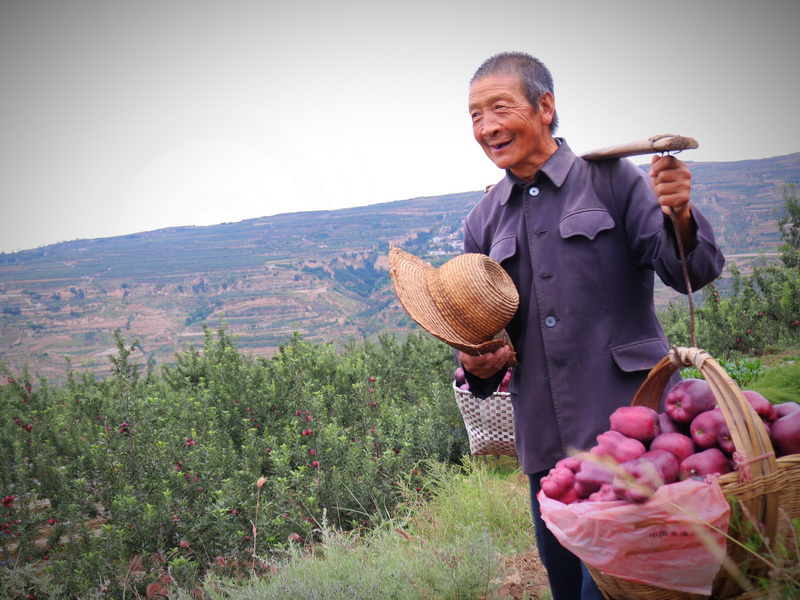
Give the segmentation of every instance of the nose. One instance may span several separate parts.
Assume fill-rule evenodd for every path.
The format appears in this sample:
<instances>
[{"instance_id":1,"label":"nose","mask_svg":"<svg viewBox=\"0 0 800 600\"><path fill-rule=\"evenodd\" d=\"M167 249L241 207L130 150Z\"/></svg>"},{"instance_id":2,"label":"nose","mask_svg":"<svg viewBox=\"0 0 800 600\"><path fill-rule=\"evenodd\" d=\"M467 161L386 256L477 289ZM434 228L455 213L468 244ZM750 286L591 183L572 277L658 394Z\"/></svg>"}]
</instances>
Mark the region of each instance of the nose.
<instances>
[{"instance_id":1,"label":"nose","mask_svg":"<svg viewBox=\"0 0 800 600\"><path fill-rule=\"evenodd\" d=\"M481 135L485 137L491 137L500 131L500 123L491 113L487 113L483 118L481 122L481 126L480 131Z\"/></svg>"}]
</instances>

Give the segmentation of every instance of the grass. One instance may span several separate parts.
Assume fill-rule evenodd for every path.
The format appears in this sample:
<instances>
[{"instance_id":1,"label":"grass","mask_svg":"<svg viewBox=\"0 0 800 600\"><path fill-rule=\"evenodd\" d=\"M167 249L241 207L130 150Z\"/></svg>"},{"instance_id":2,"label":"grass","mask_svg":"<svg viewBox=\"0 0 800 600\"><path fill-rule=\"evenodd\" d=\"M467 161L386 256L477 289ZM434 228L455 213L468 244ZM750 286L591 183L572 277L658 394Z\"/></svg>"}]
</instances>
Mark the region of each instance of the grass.
<instances>
[{"instance_id":1,"label":"grass","mask_svg":"<svg viewBox=\"0 0 800 600\"><path fill-rule=\"evenodd\" d=\"M791 401L800 402L800 356L785 358L778 368L769 368L753 382L748 388L760 393L775 404Z\"/></svg>"},{"instance_id":2,"label":"grass","mask_svg":"<svg viewBox=\"0 0 800 600\"><path fill-rule=\"evenodd\" d=\"M459 600L496 598L507 560L516 553L530 552L534 546L527 482L509 460L469 458L462 470L433 463L427 466L432 473L423 490L406 490L406 500L398 513L360 534L335 532L322 523L323 542L310 548L293 545L284 557L263 559L271 576L253 578L247 582L226 580L216 577L206 579L202 587L207 596L214 600L265 600L289 598L304 600L372 600L376 598L403 600ZM191 596L184 591L178 597L188 600Z\"/></svg>"}]
</instances>

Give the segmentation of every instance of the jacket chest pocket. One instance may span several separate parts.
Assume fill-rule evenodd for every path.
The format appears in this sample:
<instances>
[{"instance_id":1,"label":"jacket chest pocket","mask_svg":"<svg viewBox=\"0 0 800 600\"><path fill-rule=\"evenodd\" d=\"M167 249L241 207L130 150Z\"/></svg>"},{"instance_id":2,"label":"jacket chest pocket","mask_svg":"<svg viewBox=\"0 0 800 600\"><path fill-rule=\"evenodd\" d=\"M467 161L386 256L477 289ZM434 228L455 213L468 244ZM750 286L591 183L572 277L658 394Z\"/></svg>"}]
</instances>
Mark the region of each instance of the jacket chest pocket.
<instances>
[{"instance_id":1,"label":"jacket chest pocket","mask_svg":"<svg viewBox=\"0 0 800 600\"><path fill-rule=\"evenodd\" d=\"M613 304L608 286L613 284L618 267L618 254L615 236L601 233L615 229L615 221L606 209L593 207L578 210L565 214L559 222L559 240L551 240L549 244L559 247L555 252L546 246L539 248L546 259L537 261L537 277L551 277L547 290L552 296L550 303L555 311L557 307L562 314L569 309L574 322L582 322L584 318L591 320L597 311L607 311Z\"/></svg>"},{"instance_id":2,"label":"jacket chest pocket","mask_svg":"<svg viewBox=\"0 0 800 600\"><path fill-rule=\"evenodd\" d=\"M564 216L559 223L559 233L564 240L576 236L583 236L592 242L600 232L613 229L615 225L614 221L610 214L605 210L600 208L592 208L572 212Z\"/></svg>"},{"instance_id":3,"label":"jacket chest pocket","mask_svg":"<svg viewBox=\"0 0 800 600\"><path fill-rule=\"evenodd\" d=\"M516 238L513 236L506 236L494 241L490 249L489 256L498 263L502 265L504 261L508 260L515 256L517 252L517 247Z\"/></svg>"}]
</instances>

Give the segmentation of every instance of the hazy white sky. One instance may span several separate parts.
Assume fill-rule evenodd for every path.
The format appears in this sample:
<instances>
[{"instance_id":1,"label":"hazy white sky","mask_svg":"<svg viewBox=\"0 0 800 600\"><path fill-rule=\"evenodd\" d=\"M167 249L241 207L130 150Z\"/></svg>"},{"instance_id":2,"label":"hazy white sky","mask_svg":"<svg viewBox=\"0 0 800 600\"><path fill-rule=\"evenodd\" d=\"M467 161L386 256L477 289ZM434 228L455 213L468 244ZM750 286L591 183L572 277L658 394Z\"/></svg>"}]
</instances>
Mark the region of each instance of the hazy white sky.
<instances>
[{"instance_id":1,"label":"hazy white sky","mask_svg":"<svg viewBox=\"0 0 800 600\"><path fill-rule=\"evenodd\" d=\"M800 151L798 59L800 55L800 2L793 0L548 1L516 0L494 2L415 0L388 3L351 0L290 2L206 1L0 0L0 200L2 207L0 251L9 252L79 238L105 237L180 225L205 225L288 212L338 208L481 189L501 176L473 140L466 105L468 79L484 58L503 50L523 50L541 58L554 74L562 134L578 152L666 132L696 137L701 147L681 157L693 161L727 161L777 156Z\"/></svg>"}]
</instances>

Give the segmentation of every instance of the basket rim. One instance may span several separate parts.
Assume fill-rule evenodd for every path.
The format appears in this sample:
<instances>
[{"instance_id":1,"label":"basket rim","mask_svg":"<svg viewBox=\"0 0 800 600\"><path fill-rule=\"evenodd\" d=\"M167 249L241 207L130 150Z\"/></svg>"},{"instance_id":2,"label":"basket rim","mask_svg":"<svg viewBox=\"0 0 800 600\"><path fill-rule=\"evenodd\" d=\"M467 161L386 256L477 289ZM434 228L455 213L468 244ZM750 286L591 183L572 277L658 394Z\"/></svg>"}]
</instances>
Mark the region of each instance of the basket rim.
<instances>
[{"instance_id":1,"label":"basket rim","mask_svg":"<svg viewBox=\"0 0 800 600\"><path fill-rule=\"evenodd\" d=\"M455 380L452 383L454 391L459 395L468 395L474 397L478 402L485 400L477 397L469 390L463 390L457 386ZM506 391L503 392L495 390L490 396L505 398L511 396L510 392Z\"/></svg>"}]
</instances>

